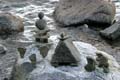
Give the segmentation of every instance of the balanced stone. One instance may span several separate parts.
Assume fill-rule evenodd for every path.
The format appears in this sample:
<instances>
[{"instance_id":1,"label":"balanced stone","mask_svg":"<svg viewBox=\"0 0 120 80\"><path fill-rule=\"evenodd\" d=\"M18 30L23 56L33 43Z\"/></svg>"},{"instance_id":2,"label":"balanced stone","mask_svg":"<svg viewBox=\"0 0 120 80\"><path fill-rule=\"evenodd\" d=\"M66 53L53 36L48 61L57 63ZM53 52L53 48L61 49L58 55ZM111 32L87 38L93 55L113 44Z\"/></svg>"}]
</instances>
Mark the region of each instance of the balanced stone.
<instances>
[{"instance_id":1,"label":"balanced stone","mask_svg":"<svg viewBox=\"0 0 120 80\"><path fill-rule=\"evenodd\" d=\"M29 58L32 64L35 65L36 65L36 54L31 54L33 55L29 56Z\"/></svg>"},{"instance_id":2,"label":"balanced stone","mask_svg":"<svg viewBox=\"0 0 120 80\"><path fill-rule=\"evenodd\" d=\"M62 65L67 66L65 65L70 66L77 66L79 61L80 61L79 53L75 46L72 44L72 40L67 38L64 36L62 35L64 34L61 34L62 36L55 50L55 52L52 57L51 64L56 67L60 66L64 66Z\"/></svg>"},{"instance_id":3,"label":"balanced stone","mask_svg":"<svg viewBox=\"0 0 120 80\"><path fill-rule=\"evenodd\" d=\"M22 48L17 48L17 49L19 52L21 58L24 58L24 55L26 51L26 49Z\"/></svg>"},{"instance_id":4,"label":"balanced stone","mask_svg":"<svg viewBox=\"0 0 120 80\"><path fill-rule=\"evenodd\" d=\"M44 13L40 12L38 15L39 19L37 20L35 24L38 29L40 30L44 30L45 29L47 24L45 20L43 19L44 15Z\"/></svg>"},{"instance_id":5,"label":"balanced stone","mask_svg":"<svg viewBox=\"0 0 120 80\"><path fill-rule=\"evenodd\" d=\"M7 12L1 12L0 15L0 34L3 35L7 35L5 34L9 35L15 33L23 32L24 30L24 28L23 19L18 16L15 15Z\"/></svg>"},{"instance_id":6,"label":"balanced stone","mask_svg":"<svg viewBox=\"0 0 120 80\"><path fill-rule=\"evenodd\" d=\"M46 43L48 43L48 39L49 37L48 32L51 30L40 30L40 32L35 35L35 38L37 42Z\"/></svg>"}]
</instances>

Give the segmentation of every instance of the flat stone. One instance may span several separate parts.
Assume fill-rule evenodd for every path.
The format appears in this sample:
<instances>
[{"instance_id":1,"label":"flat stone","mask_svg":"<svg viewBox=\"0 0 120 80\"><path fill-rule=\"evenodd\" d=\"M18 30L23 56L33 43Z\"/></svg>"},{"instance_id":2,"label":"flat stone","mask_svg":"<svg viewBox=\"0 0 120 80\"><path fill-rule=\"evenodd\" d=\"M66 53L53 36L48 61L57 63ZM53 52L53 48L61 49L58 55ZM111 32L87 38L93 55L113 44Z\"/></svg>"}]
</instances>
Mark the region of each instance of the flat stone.
<instances>
[{"instance_id":1,"label":"flat stone","mask_svg":"<svg viewBox=\"0 0 120 80\"><path fill-rule=\"evenodd\" d=\"M117 22L113 24L113 25L109 27L104 30L100 31L100 34L105 37L109 39L115 40L116 39L120 37L120 21Z\"/></svg>"},{"instance_id":2,"label":"flat stone","mask_svg":"<svg viewBox=\"0 0 120 80\"><path fill-rule=\"evenodd\" d=\"M37 42L44 43L48 43L48 40L49 36L47 35L45 36L36 36L36 38L35 38Z\"/></svg>"}]
</instances>

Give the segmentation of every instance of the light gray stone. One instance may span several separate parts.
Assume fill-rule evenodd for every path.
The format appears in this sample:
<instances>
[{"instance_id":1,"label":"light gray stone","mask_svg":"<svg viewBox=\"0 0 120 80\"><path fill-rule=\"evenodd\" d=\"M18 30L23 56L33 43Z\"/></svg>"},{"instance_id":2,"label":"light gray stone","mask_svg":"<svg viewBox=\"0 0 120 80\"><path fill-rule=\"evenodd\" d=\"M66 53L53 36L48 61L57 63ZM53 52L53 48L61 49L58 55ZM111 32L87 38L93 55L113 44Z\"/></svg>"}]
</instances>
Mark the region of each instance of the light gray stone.
<instances>
[{"instance_id":1,"label":"light gray stone","mask_svg":"<svg viewBox=\"0 0 120 80\"><path fill-rule=\"evenodd\" d=\"M111 24L113 22L115 15L116 10L114 4L109 0L60 0L56 8L55 9L54 14L55 20L62 24L66 26L76 24L82 24L86 23L90 24L88 23L92 24L96 23L107 24Z\"/></svg>"},{"instance_id":2,"label":"light gray stone","mask_svg":"<svg viewBox=\"0 0 120 80\"><path fill-rule=\"evenodd\" d=\"M118 63L116 62L115 58L114 58L110 55L102 51L97 50L95 47L87 43L85 43L78 41L73 41L72 43L74 46L78 51L80 56L79 56L80 58L78 66L72 67L74 66L63 66L55 67L50 64L50 62L49 57L53 57L50 55L54 55L55 50L57 46L58 42L54 42L52 47L47 57L43 60L40 56L40 54L39 49L34 46L33 45L28 47L24 56L24 59L18 58L18 59L17 63L15 67L16 69L14 73L16 73L18 76L15 75L14 78L16 78L11 80L119 80L120 78L120 67ZM96 53L99 53L106 57L108 61L109 65L109 71L108 73L104 73L103 69L96 66L95 70L94 70L91 72L86 71L84 67L85 67L88 62L87 61L87 57L90 57L95 60L97 58ZM29 59L29 56L34 53L34 54L38 55L36 56L37 60L37 64L35 68L32 68L31 63ZM28 67L29 66L31 67Z\"/></svg>"},{"instance_id":3,"label":"light gray stone","mask_svg":"<svg viewBox=\"0 0 120 80\"><path fill-rule=\"evenodd\" d=\"M109 39L115 40L115 39L120 37L120 21L117 22L113 24L113 25L109 27L104 30L100 31L100 34L105 37Z\"/></svg>"}]
</instances>

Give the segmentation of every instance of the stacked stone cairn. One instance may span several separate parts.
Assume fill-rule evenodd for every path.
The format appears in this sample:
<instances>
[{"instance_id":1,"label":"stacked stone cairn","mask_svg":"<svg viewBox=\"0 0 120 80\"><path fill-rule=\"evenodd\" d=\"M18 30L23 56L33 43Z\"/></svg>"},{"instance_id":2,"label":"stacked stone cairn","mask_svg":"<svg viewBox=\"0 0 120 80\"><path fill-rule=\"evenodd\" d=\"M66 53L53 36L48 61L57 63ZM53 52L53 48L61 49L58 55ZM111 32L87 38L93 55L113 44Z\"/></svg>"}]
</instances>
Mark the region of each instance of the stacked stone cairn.
<instances>
[{"instance_id":1,"label":"stacked stone cairn","mask_svg":"<svg viewBox=\"0 0 120 80\"><path fill-rule=\"evenodd\" d=\"M37 33L35 37L35 39L37 42L44 43L48 43L48 39L49 37L48 32L51 31L46 28L47 27L47 23L46 22L43 18L44 17L44 13L40 12L38 15L39 19L36 21L35 25L38 29Z\"/></svg>"},{"instance_id":2,"label":"stacked stone cairn","mask_svg":"<svg viewBox=\"0 0 120 80\"><path fill-rule=\"evenodd\" d=\"M52 58L51 62L52 66L56 67L61 66L77 66L80 60L79 53L75 46L72 44L72 41L69 36L68 36L63 33L60 35L59 41L60 40L58 44L52 57Z\"/></svg>"}]
</instances>

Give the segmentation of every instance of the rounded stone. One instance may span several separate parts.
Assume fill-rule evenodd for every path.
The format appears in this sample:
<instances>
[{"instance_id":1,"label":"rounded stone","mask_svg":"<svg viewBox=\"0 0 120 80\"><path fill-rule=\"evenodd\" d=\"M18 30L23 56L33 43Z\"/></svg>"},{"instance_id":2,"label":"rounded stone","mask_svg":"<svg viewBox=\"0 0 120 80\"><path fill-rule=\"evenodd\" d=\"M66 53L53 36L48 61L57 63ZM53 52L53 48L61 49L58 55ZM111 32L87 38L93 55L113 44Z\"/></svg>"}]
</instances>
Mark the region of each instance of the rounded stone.
<instances>
[{"instance_id":1,"label":"rounded stone","mask_svg":"<svg viewBox=\"0 0 120 80\"><path fill-rule=\"evenodd\" d=\"M10 34L15 32L19 33L17 32L22 32L24 29L23 21L22 18L19 17L10 13L5 12L7 13L3 12L1 13L0 14L0 34Z\"/></svg>"}]
</instances>

